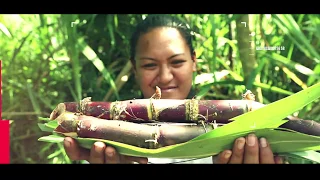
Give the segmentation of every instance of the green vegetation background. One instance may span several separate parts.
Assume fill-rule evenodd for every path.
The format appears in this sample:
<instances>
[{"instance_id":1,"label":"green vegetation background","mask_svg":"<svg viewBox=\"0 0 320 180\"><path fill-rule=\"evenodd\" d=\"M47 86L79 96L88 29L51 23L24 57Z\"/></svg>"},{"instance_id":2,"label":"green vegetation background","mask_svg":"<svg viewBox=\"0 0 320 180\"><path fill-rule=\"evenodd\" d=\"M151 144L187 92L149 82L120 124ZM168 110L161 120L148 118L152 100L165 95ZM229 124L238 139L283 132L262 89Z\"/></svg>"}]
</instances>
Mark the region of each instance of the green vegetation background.
<instances>
[{"instance_id":1,"label":"green vegetation background","mask_svg":"<svg viewBox=\"0 0 320 180\"><path fill-rule=\"evenodd\" d=\"M134 78L129 60L129 39L135 24L147 16L147 14L109 15L91 14L55 15L45 14L35 15L0 15L0 58L2 62L2 79L3 110L2 119L11 119L11 163L80 163L70 161L65 154L62 144L53 144L37 141L38 138L48 134L39 130L37 125L39 116L47 118L58 103L66 101L78 101L83 98L90 96L93 101L110 101L136 98L140 96L140 92ZM195 75L194 85L198 92L198 97L208 99L240 99L243 92L248 89L254 92L258 101L267 104L278 100L308 87L320 81L320 15L306 14L258 15L251 15L223 14L219 15L203 14L174 14L191 25L195 38L194 44L199 61ZM294 114L304 119L310 119L320 121L320 101L317 100ZM278 47L278 50L255 50L261 47Z\"/></svg>"}]
</instances>

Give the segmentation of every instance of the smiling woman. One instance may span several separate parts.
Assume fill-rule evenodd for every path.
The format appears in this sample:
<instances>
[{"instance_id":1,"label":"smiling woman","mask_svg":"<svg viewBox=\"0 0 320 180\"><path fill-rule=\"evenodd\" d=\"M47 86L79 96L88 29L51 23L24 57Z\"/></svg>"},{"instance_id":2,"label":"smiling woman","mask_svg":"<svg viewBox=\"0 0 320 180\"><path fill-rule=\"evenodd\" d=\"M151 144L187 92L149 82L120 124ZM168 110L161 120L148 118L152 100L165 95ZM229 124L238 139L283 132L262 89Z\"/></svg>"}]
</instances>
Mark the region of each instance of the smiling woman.
<instances>
[{"instance_id":1,"label":"smiling woman","mask_svg":"<svg viewBox=\"0 0 320 180\"><path fill-rule=\"evenodd\" d=\"M173 22L168 19L163 19L162 21L155 19L152 21L146 21L138 26L136 31L131 41L131 62L133 63L136 77L136 79L145 98L149 98L154 94L156 85L160 88L162 93L162 99L183 99L187 97L190 91L192 83L193 72L196 71L196 57L191 42L191 34L185 26Z\"/></svg>"},{"instance_id":2,"label":"smiling woman","mask_svg":"<svg viewBox=\"0 0 320 180\"><path fill-rule=\"evenodd\" d=\"M144 98L151 98L158 86L161 90L161 99L190 99L190 94L192 94L192 85L193 73L196 69L196 55L192 43L192 37L191 32L187 25L182 22L178 19L170 16L162 15L158 16L154 15L150 15L138 25L133 35L130 43L131 47L131 61L134 68L135 77L138 82ZM242 137L237 139L232 150L225 150L218 155L215 162L221 163L283 163L278 157L274 158L273 154L269 145L265 138L261 138L259 143L258 139L254 134L250 134L247 138ZM113 147L107 146L101 142L96 142L90 152L80 148L72 138L66 137L64 143L68 156L74 160L87 160L91 163L133 163L131 162L145 163L149 162L147 158L131 157L119 155ZM180 160L156 159L148 159L156 163L172 163ZM208 157L203 159L186 163L213 163L212 158Z\"/></svg>"},{"instance_id":3,"label":"smiling woman","mask_svg":"<svg viewBox=\"0 0 320 180\"><path fill-rule=\"evenodd\" d=\"M137 29L131 40L131 61L133 65L137 81L143 94L143 98L149 98L154 94L157 85L161 90L161 99L186 99L191 91L193 74L196 70L196 55L192 46L191 33L187 27L175 19L153 16L154 19L150 18L137 26ZM182 162L181 160L158 159L150 158L149 162L157 163ZM193 163L212 163L212 158L203 160L199 160Z\"/></svg>"}]
</instances>

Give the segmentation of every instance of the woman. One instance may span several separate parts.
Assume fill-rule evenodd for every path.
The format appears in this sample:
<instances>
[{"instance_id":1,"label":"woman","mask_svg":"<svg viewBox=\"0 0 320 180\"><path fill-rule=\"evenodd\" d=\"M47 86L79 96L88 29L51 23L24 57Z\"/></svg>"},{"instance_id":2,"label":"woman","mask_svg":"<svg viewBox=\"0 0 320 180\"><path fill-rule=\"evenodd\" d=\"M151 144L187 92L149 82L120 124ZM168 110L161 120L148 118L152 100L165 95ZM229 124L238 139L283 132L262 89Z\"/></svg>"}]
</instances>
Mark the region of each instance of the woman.
<instances>
[{"instance_id":1,"label":"woman","mask_svg":"<svg viewBox=\"0 0 320 180\"><path fill-rule=\"evenodd\" d=\"M179 99L192 98L193 94L192 85L192 78L193 74L196 70L196 65L197 61L195 52L192 43L192 38L191 33L186 24L173 17L161 15L162 16L149 16L141 23L137 27L132 37L130 45L131 47L131 61L133 65L136 79L139 84L144 98L149 98L154 94L156 86L160 87L162 93L161 98L166 99ZM233 149L223 151L217 156L195 161L197 163L220 163L224 164L231 163L255 163L260 164L269 163L273 164L278 163L282 163L281 157L274 157L270 147L266 139L262 138L258 139L254 134L236 139ZM119 155L113 147L107 146L103 143L97 141L89 151L78 147L75 141L71 138L67 137L64 142L65 149L71 160L86 160L90 163L130 163L135 162L143 164L148 163L148 158L131 157ZM160 159L156 159L155 163L163 163ZM190 160L188 163L192 163Z\"/></svg>"}]
</instances>

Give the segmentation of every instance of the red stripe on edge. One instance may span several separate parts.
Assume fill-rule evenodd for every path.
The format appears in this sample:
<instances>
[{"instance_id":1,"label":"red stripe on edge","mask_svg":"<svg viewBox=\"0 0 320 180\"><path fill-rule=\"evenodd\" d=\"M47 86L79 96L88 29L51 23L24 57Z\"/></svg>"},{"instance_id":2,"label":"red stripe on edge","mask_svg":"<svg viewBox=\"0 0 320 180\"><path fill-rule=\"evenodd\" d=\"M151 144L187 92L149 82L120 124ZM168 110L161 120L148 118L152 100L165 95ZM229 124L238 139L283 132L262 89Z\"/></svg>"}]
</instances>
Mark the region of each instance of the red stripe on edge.
<instances>
[{"instance_id":1,"label":"red stripe on edge","mask_svg":"<svg viewBox=\"0 0 320 180\"><path fill-rule=\"evenodd\" d=\"M2 60L0 60L0 90L1 92L0 97L0 120L2 120Z\"/></svg>"},{"instance_id":2,"label":"red stripe on edge","mask_svg":"<svg viewBox=\"0 0 320 180\"><path fill-rule=\"evenodd\" d=\"M0 120L0 164L9 164L10 162L10 142L9 135L10 137L9 128L9 120Z\"/></svg>"},{"instance_id":3,"label":"red stripe on edge","mask_svg":"<svg viewBox=\"0 0 320 180\"><path fill-rule=\"evenodd\" d=\"M9 164L10 162L10 141L9 124L9 120L2 120L2 70L2 62L0 59L0 92L1 90L0 97L0 164Z\"/></svg>"}]
</instances>

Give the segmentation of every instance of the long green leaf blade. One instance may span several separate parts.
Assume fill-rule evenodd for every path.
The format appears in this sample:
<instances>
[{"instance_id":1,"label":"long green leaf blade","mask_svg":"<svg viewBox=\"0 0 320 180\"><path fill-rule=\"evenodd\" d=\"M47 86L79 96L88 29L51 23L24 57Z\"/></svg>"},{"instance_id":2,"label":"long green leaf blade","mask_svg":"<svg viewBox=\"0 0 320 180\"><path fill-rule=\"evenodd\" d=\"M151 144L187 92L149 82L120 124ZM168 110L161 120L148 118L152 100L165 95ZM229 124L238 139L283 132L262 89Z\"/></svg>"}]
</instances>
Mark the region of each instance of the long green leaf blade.
<instances>
[{"instance_id":1,"label":"long green leaf blade","mask_svg":"<svg viewBox=\"0 0 320 180\"><path fill-rule=\"evenodd\" d=\"M222 136L227 135L231 133L245 131L249 129L252 129L264 127L272 122L275 123L279 122L287 116L299 110L308 104L320 97L320 83L319 83L292 95L272 103L261 108L241 115L233 118L234 121L221 127L202 135L197 137L192 140L195 140L212 137ZM274 128L273 126L268 128Z\"/></svg>"},{"instance_id":2,"label":"long green leaf blade","mask_svg":"<svg viewBox=\"0 0 320 180\"><path fill-rule=\"evenodd\" d=\"M48 135L50 136L45 136L38 139L38 141L41 141L53 143L58 143L63 142L64 138L64 137L56 135Z\"/></svg>"},{"instance_id":3,"label":"long green leaf blade","mask_svg":"<svg viewBox=\"0 0 320 180\"><path fill-rule=\"evenodd\" d=\"M111 75L107 69L104 65L102 61L97 55L91 47L82 40L79 40L78 43L83 50L82 49L82 53L86 56L88 60L90 60L93 64L102 74L105 79L106 80L108 81L111 87L114 91L115 94L118 100L120 98L119 95L119 93L115 83Z\"/></svg>"},{"instance_id":4,"label":"long green leaf blade","mask_svg":"<svg viewBox=\"0 0 320 180\"><path fill-rule=\"evenodd\" d=\"M267 138L270 145L274 153L283 153L303 151L312 150L320 150L320 137L311 136L300 133L287 131L282 131L271 129L259 129L254 131L249 131L238 133L234 133L227 136L213 137L195 141L188 142L180 144L169 146L157 149L146 149L133 146L112 141L96 139L84 138L76 138L80 145L86 148L91 148L94 142L99 141L104 142L115 147L120 153L125 155L145 157L166 158L198 158L211 156L217 154L223 150L232 148L234 141L236 138L245 136L249 133L253 132L259 137L263 137Z\"/></svg>"},{"instance_id":5,"label":"long green leaf blade","mask_svg":"<svg viewBox=\"0 0 320 180\"><path fill-rule=\"evenodd\" d=\"M305 159L310 160L317 163L320 163L320 153L310 150L311 151L296 152L284 153L283 155L290 157L290 156L293 157L299 157Z\"/></svg>"}]
</instances>

